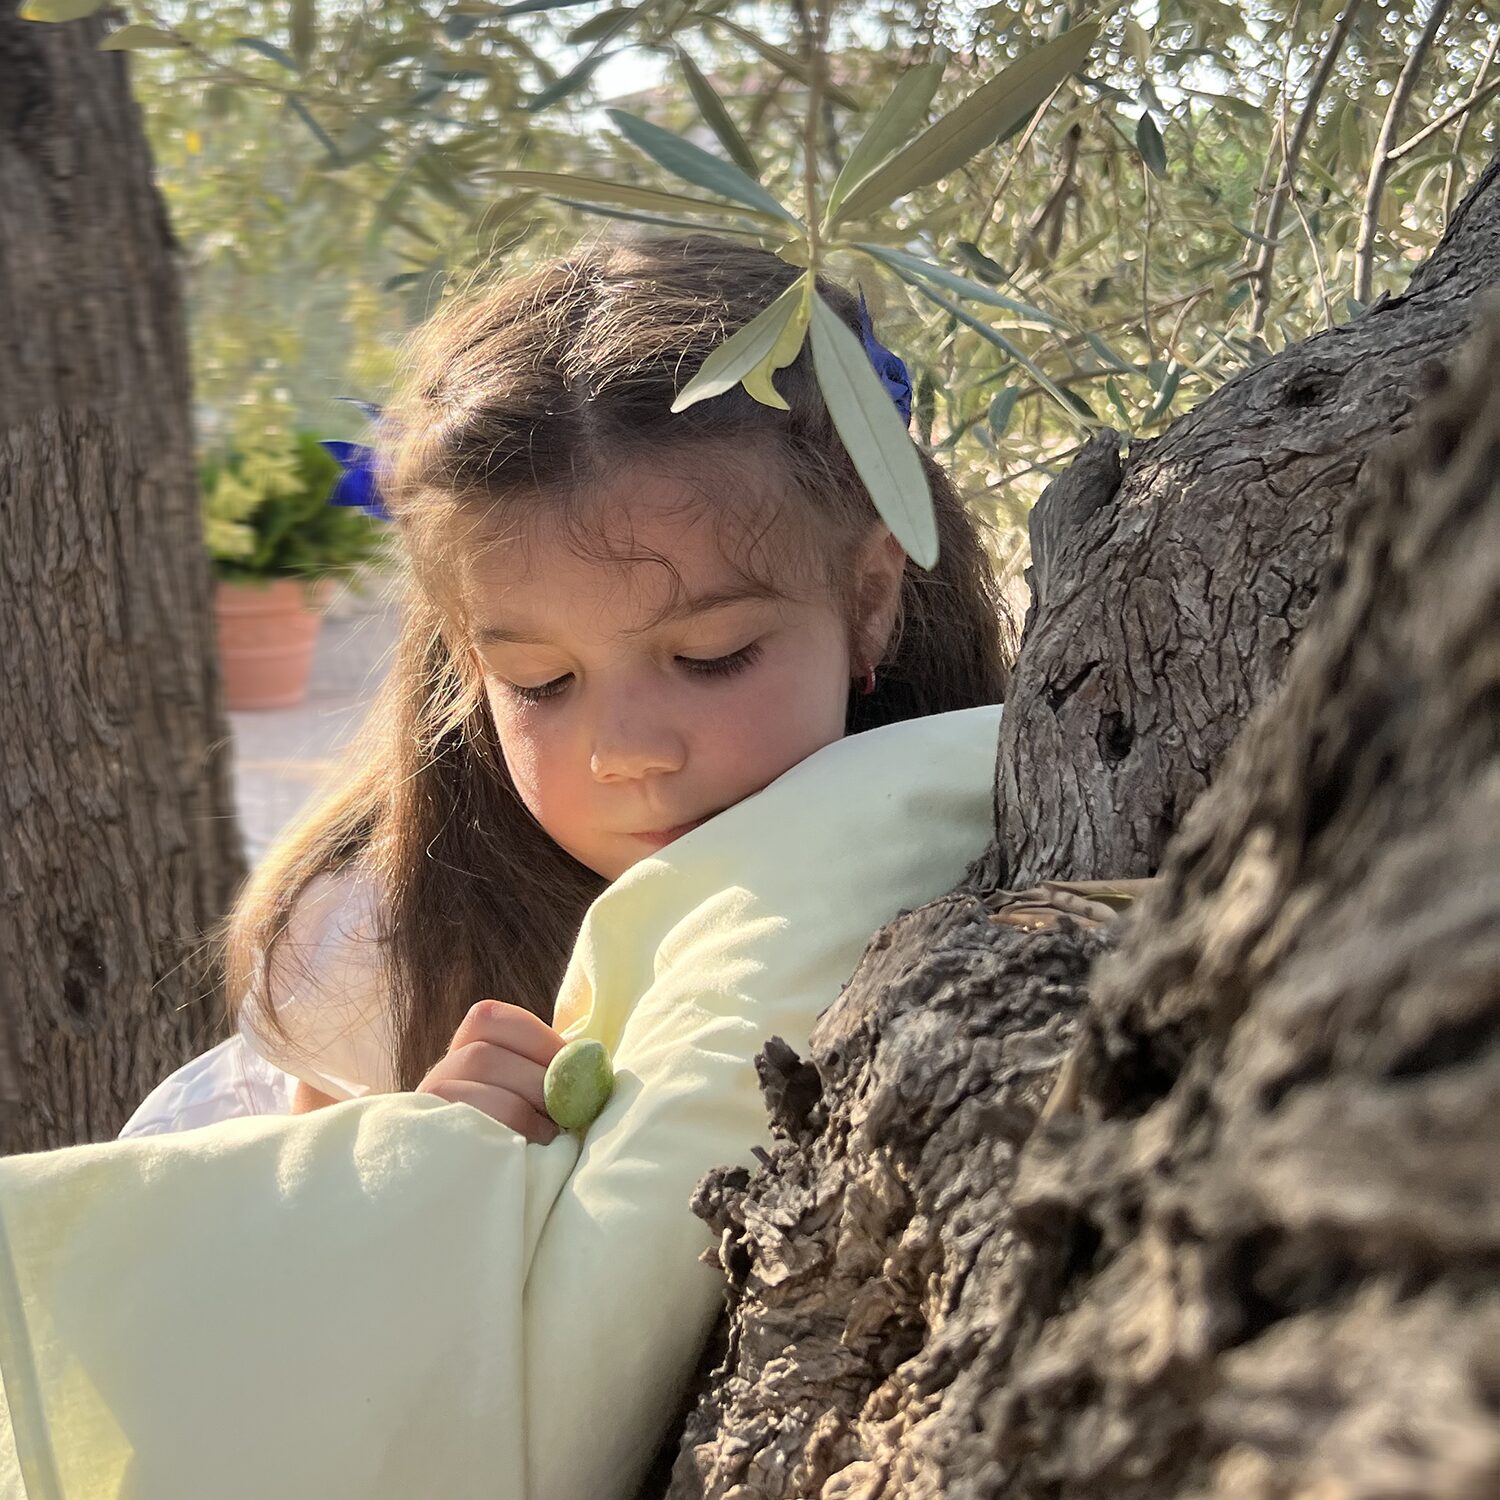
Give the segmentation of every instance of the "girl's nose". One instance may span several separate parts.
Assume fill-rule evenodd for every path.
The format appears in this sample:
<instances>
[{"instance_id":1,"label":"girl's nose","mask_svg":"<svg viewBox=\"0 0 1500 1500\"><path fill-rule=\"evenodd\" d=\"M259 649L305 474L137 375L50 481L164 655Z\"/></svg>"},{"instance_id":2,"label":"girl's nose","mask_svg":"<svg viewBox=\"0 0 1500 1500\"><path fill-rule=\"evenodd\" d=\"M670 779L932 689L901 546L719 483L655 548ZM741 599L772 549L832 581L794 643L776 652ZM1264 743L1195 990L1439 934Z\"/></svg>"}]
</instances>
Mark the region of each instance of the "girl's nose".
<instances>
[{"instance_id":1,"label":"girl's nose","mask_svg":"<svg viewBox=\"0 0 1500 1500\"><path fill-rule=\"evenodd\" d=\"M594 730L590 764L593 777L602 782L640 778L681 770L685 759L685 746L681 735L668 723L640 705L633 708L623 705L599 720Z\"/></svg>"}]
</instances>

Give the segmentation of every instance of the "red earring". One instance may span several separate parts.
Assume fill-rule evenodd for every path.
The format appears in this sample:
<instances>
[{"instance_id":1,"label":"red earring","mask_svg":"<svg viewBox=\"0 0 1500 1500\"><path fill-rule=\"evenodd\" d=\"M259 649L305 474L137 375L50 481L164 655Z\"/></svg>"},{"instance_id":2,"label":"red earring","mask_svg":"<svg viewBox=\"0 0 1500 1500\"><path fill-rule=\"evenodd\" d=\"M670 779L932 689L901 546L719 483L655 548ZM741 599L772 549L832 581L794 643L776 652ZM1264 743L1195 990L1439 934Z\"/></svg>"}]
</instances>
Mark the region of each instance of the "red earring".
<instances>
[{"instance_id":1,"label":"red earring","mask_svg":"<svg viewBox=\"0 0 1500 1500\"><path fill-rule=\"evenodd\" d=\"M876 685L876 676L873 664L867 664L861 687L861 696L869 696L874 693Z\"/></svg>"}]
</instances>

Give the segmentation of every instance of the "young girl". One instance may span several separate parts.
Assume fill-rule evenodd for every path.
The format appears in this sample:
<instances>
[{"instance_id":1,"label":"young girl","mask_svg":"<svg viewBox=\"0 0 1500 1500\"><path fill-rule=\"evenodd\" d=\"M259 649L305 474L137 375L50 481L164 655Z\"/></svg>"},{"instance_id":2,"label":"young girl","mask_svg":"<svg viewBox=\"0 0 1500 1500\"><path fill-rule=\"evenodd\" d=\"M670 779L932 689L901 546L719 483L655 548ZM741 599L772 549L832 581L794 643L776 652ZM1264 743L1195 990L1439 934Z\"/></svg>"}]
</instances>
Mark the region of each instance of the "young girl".
<instances>
[{"instance_id":1,"label":"young girl","mask_svg":"<svg viewBox=\"0 0 1500 1500\"><path fill-rule=\"evenodd\" d=\"M172 1130L254 1110L300 1112L364 1094L410 1089L469 1104L537 1141L555 1134L541 1107L541 1077L561 1040L550 1024L559 983L586 908L625 869L763 787L830 741L884 724L1001 700L1006 620L976 527L942 470L923 454L942 550L932 573L911 565L878 516L833 426L812 374L809 347L775 379L790 411L763 406L739 387L673 415L672 398L713 348L763 310L800 273L772 254L704 234L586 249L448 310L422 336L404 396L379 422L379 486L410 561L412 587L393 667L332 791L271 850L242 895L227 925L228 991L237 1001L238 1038L173 1076L136 1113L125 1134ZM819 289L856 332L861 310L847 290L825 282Z\"/></svg>"},{"instance_id":2,"label":"young girl","mask_svg":"<svg viewBox=\"0 0 1500 1500\"><path fill-rule=\"evenodd\" d=\"M424 338L407 396L380 424L380 486L410 557L413 585L397 661L337 790L274 850L232 915L227 952L240 1036L178 1076L183 1107L156 1120L159 1136L0 1159L0 1494L98 1495L494 1500L628 1500L639 1488L684 1399L725 1290L691 1197L714 1166L751 1166L771 1138L754 1062L771 1035L802 1051L879 926L960 882L989 833L1003 620L978 536L944 475L924 458L943 549L935 572L911 567L877 516L833 428L804 354L777 379L790 410L770 410L737 389L673 416L672 397L714 346L765 308L797 273L772 255L696 236L583 252L450 312ZM600 1041L615 1063L615 1090L593 1126L556 1137L542 1110L541 1077L563 1034ZM237 1073L218 1101L188 1098L231 1051ZM910 398L896 359L866 340L894 401ZM862 321L847 291L821 289L854 330ZM298 1077L292 1120L281 1068Z\"/></svg>"}]
</instances>

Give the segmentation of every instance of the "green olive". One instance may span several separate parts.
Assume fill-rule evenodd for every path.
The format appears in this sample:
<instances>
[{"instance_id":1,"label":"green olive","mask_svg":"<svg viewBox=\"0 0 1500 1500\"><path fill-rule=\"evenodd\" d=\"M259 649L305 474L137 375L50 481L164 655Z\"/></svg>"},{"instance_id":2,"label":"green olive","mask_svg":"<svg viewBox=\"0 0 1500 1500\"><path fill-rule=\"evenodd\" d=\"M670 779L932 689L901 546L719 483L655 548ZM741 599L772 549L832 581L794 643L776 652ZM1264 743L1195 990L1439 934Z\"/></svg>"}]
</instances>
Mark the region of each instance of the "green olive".
<instances>
[{"instance_id":1,"label":"green olive","mask_svg":"<svg viewBox=\"0 0 1500 1500\"><path fill-rule=\"evenodd\" d=\"M597 1039L581 1038L565 1044L552 1059L544 1078L544 1100L547 1113L554 1122L565 1130L583 1131L595 1120L611 1096L614 1084L613 1066L606 1048Z\"/></svg>"}]
</instances>

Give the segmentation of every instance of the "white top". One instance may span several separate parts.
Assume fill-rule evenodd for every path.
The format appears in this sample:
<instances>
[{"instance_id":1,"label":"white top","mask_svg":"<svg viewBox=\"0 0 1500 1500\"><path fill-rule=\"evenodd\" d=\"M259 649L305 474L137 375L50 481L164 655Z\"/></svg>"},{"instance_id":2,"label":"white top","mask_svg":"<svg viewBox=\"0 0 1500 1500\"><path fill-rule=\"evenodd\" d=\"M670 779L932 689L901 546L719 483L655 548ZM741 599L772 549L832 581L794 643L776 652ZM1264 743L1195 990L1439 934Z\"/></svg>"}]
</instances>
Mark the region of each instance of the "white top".
<instances>
[{"instance_id":1,"label":"white top","mask_svg":"<svg viewBox=\"0 0 1500 1500\"><path fill-rule=\"evenodd\" d=\"M249 1049L241 1036L234 1036L185 1064L150 1092L120 1132L120 1137L149 1136L187 1130L241 1116L289 1113L297 1082L295 1077L279 1069Z\"/></svg>"},{"instance_id":2,"label":"white top","mask_svg":"<svg viewBox=\"0 0 1500 1500\"><path fill-rule=\"evenodd\" d=\"M271 966L272 1001L293 1045L270 1033L246 1005L239 1013L237 1034L179 1068L149 1094L122 1129L120 1137L162 1134L246 1115L288 1113L298 1080L338 1100L395 1090L391 1021L381 955L376 939L380 909L379 890L371 877L352 869L317 877L300 896Z\"/></svg>"}]
</instances>

